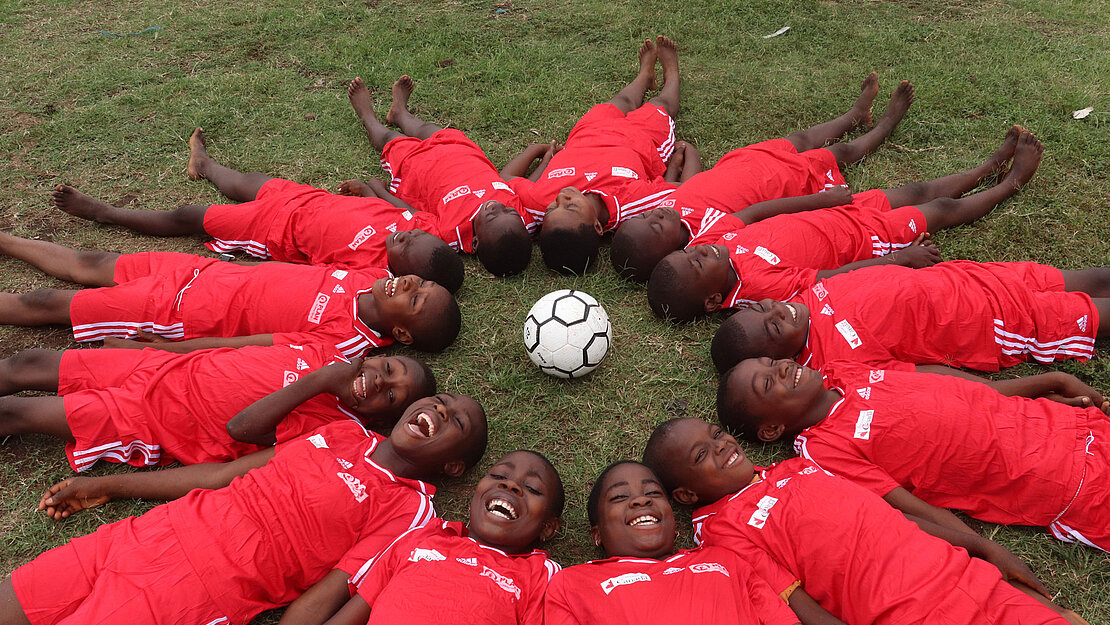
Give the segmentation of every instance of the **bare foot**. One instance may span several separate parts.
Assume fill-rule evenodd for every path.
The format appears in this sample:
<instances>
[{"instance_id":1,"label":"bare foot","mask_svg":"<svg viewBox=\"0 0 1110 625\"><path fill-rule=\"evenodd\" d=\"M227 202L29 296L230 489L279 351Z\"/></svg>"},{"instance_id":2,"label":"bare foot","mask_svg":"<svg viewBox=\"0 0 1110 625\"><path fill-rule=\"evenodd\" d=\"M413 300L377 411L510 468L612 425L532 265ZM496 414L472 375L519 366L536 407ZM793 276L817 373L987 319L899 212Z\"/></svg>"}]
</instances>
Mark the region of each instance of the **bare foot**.
<instances>
[{"instance_id":1,"label":"bare foot","mask_svg":"<svg viewBox=\"0 0 1110 625\"><path fill-rule=\"evenodd\" d=\"M1035 135L1027 131L1023 131L1018 141L1010 171L1002 182L1014 185L1015 190L1020 189L1029 182L1038 169L1043 153L1043 145Z\"/></svg>"},{"instance_id":2,"label":"bare foot","mask_svg":"<svg viewBox=\"0 0 1110 625\"><path fill-rule=\"evenodd\" d=\"M900 122L914 101L914 86L908 81L902 81L892 94L890 101L879 121L879 125L885 125L891 129Z\"/></svg>"},{"instance_id":3,"label":"bare foot","mask_svg":"<svg viewBox=\"0 0 1110 625\"><path fill-rule=\"evenodd\" d=\"M679 75L677 49L675 42L669 38L661 35L656 38L655 44L659 60L662 67L664 82L665 84L673 80L677 80Z\"/></svg>"},{"instance_id":4,"label":"bare foot","mask_svg":"<svg viewBox=\"0 0 1110 625\"><path fill-rule=\"evenodd\" d=\"M638 56L640 65L639 72L639 76L647 78L647 89L652 90L657 89L657 84L655 72L655 68L658 58L657 52L654 43L650 40L645 40L638 52Z\"/></svg>"},{"instance_id":5,"label":"bare foot","mask_svg":"<svg viewBox=\"0 0 1110 625\"><path fill-rule=\"evenodd\" d=\"M360 77L356 77L350 83L347 90L349 100L356 114L360 119L364 119L368 116L373 117L377 117L373 108L369 92L364 82Z\"/></svg>"},{"instance_id":6,"label":"bare foot","mask_svg":"<svg viewBox=\"0 0 1110 625\"><path fill-rule=\"evenodd\" d=\"M393 100L389 110L386 115L386 122L395 126L399 125L398 121L403 115L408 114L407 103L415 87L413 79L407 75L403 75L392 85L392 94Z\"/></svg>"},{"instance_id":7,"label":"bare foot","mask_svg":"<svg viewBox=\"0 0 1110 625\"><path fill-rule=\"evenodd\" d=\"M189 141L190 155L187 167L187 175L190 180L199 180L204 178L204 174L202 170L209 159L206 150L206 138L202 127L197 127L190 136Z\"/></svg>"},{"instance_id":8,"label":"bare foot","mask_svg":"<svg viewBox=\"0 0 1110 625\"><path fill-rule=\"evenodd\" d=\"M1005 167L1014 156L1019 139L1024 130L1020 125L1015 124L1006 133L1003 144L999 147L985 163L991 166L991 174L998 175L1000 179L1003 179L1008 171Z\"/></svg>"},{"instance_id":9,"label":"bare foot","mask_svg":"<svg viewBox=\"0 0 1110 625\"><path fill-rule=\"evenodd\" d=\"M861 92L851 111L856 120L856 126L871 126L873 121L871 113L871 106L878 92L877 72L871 72L862 83L860 90Z\"/></svg>"},{"instance_id":10,"label":"bare foot","mask_svg":"<svg viewBox=\"0 0 1110 625\"><path fill-rule=\"evenodd\" d=\"M92 221L106 223L104 216L114 208L110 205L85 194L68 185L58 184L51 195L52 203L56 208L73 216Z\"/></svg>"}]
</instances>

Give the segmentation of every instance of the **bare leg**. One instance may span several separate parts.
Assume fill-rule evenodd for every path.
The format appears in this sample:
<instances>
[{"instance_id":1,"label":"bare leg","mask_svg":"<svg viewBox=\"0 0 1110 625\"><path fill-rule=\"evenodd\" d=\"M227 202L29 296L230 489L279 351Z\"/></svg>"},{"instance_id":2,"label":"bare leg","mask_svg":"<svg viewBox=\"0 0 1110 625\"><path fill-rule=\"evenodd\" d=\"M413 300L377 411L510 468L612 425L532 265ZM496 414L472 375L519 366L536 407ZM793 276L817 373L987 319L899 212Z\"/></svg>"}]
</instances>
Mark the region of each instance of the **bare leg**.
<instances>
[{"instance_id":1,"label":"bare leg","mask_svg":"<svg viewBox=\"0 0 1110 625\"><path fill-rule=\"evenodd\" d=\"M1019 139L1022 133L1022 126L1015 125L1007 131L1003 144L984 163L972 169L929 181L912 183L895 189L884 190L893 208L921 204L940 197L957 198L979 185L983 180L1000 172L1013 157Z\"/></svg>"},{"instance_id":2,"label":"bare leg","mask_svg":"<svg viewBox=\"0 0 1110 625\"><path fill-rule=\"evenodd\" d=\"M914 99L914 92L913 85L907 81L902 81L893 93L889 104L877 123L871 130L854 140L848 142L835 144L828 147L837 159L838 165L842 168L849 164L857 162L878 147L891 133L907 112Z\"/></svg>"},{"instance_id":3,"label":"bare leg","mask_svg":"<svg viewBox=\"0 0 1110 625\"><path fill-rule=\"evenodd\" d=\"M612 98L609 102L626 114L640 107L643 103L643 98L647 89L655 87L655 66L657 59L655 44L649 40L645 40L638 52L639 62L639 72L635 78Z\"/></svg>"},{"instance_id":4,"label":"bare leg","mask_svg":"<svg viewBox=\"0 0 1110 625\"><path fill-rule=\"evenodd\" d=\"M66 420L62 397L0 397L0 437L16 434L33 433L45 434L69 441L73 441L73 436Z\"/></svg>"},{"instance_id":5,"label":"bare leg","mask_svg":"<svg viewBox=\"0 0 1110 625\"><path fill-rule=\"evenodd\" d=\"M220 164L213 160L206 151L206 140L203 129L198 127L189 138L190 156L188 167L188 177L193 180L205 179L213 183L223 195L237 202L251 201L255 199L260 188L273 177L257 172L243 173Z\"/></svg>"},{"instance_id":6,"label":"bare leg","mask_svg":"<svg viewBox=\"0 0 1110 625\"><path fill-rule=\"evenodd\" d=\"M0 323L12 325L34 326L47 325L72 325L70 317L70 305L76 290L40 289L23 294L0 293Z\"/></svg>"},{"instance_id":7,"label":"bare leg","mask_svg":"<svg viewBox=\"0 0 1110 625\"><path fill-rule=\"evenodd\" d=\"M675 42L669 38L662 36L658 36L655 43L660 64L663 72L664 84L659 94L649 100L651 104L662 107L672 119L676 117L679 111L680 95L680 81L677 50Z\"/></svg>"},{"instance_id":8,"label":"bare leg","mask_svg":"<svg viewBox=\"0 0 1110 625\"><path fill-rule=\"evenodd\" d=\"M678 141L675 145L670 159L667 163L667 166L663 177L665 181L675 183L679 182L684 167L685 159L685 154L687 143L683 141Z\"/></svg>"},{"instance_id":9,"label":"bare leg","mask_svg":"<svg viewBox=\"0 0 1110 625\"><path fill-rule=\"evenodd\" d=\"M348 96L353 108L363 125L372 146L379 151L392 139L404 136L400 133L387 128L379 121L371 103L369 92L361 78L357 77L348 85Z\"/></svg>"},{"instance_id":10,"label":"bare leg","mask_svg":"<svg viewBox=\"0 0 1110 625\"><path fill-rule=\"evenodd\" d=\"M97 251L82 251L45 241L26 239L0 232L0 253L19 259L54 277L87 286L114 286L114 272L116 261L121 255L113 252Z\"/></svg>"},{"instance_id":11,"label":"bare leg","mask_svg":"<svg viewBox=\"0 0 1110 625\"><path fill-rule=\"evenodd\" d=\"M1011 168L1001 182L989 189L957 199L942 197L917 206L925 216L928 223L928 229L932 232L958 225L969 223L987 214L998 204L1016 193L1032 178L1038 168L1043 152L1043 146L1035 136L1025 131L1019 138Z\"/></svg>"},{"instance_id":12,"label":"bare leg","mask_svg":"<svg viewBox=\"0 0 1110 625\"><path fill-rule=\"evenodd\" d=\"M391 106L386 115L386 122L400 128L402 132L409 136L424 140L443 128L437 125L419 119L410 112L407 105L415 86L413 79L406 75L402 75L391 88L392 98Z\"/></svg>"},{"instance_id":13,"label":"bare leg","mask_svg":"<svg viewBox=\"0 0 1110 625\"><path fill-rule=\"evenodd\" d=\"M1063 270L1065 291L1078 291L1086 293L1093 298L1110 298L1110 267L1095 267L1081 270ZM1110 327L1110 317L1101 316L1106 320L1106 325Z\"/></svg>"},{"instance_id":14,"label":"bare leg","mask_svg":"<svg viewBox=\"0 0 1110 625\"><path fill-rule=\"evenodd\" d=\"M64 352L56 350L40 349L26 349L0 361L0 395L8 395L22 391L31 390L58 393L60 363Z\"/></svg>"},{"instance_id":15,"label":"bare leg","mask_svg":"<svg viewBox=\"0 0 1110 625\"><path fill-rule=\"evenodd\" d=\"M15 594L10 576L0 582L0 625L31 625L22 607L19 603Z\"/></svg>"},{"instance_id":16,"label":"bare leg","mask_svg":"<svg viewBox=\"0 0 1110 625\"><path fill-rule=\"evenodd\" d=\"M167 237L203 233L203 219L208 207L193 205L184 205L171 211L143 210L116 207L91 197L67 185L58 185L52 195L52 201L56 208L74 216L99 223L119 225L144 234Z\"/></svg>"},{"instance_id":17,"label":"bare leg","mask_svg":"<svg viewBox=\"0 0 1110 625\"><path fill-rule=\"evenodd\" d=\"M860 95L850 110L843 115L835 119L789 135L785 138L800 152L822 147L841 138L847 132L859 126L870 126L872 122L871 109L872 104L878 92L877 72L871 72L861 84Z\"/></svg>"}]
</instances>

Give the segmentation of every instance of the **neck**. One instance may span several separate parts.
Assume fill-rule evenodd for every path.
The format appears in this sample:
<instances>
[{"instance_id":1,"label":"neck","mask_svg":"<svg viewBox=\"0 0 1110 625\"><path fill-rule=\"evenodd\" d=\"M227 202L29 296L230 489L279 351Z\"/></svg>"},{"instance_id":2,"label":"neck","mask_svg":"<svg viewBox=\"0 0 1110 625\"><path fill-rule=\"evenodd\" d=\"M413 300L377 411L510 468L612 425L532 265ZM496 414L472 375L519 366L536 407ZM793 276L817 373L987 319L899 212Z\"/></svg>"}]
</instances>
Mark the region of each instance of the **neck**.
<instances>
[{"instance_id":1,"label":"neck","mask_svg":"<svg viewBox=\"0 0 1110 625\"><path fill-rule=\"evenodd\" d=\"M390 335L392 330L381 318L380 313L376 305L372 292L360 294L357 298L357 317L367 326L384 335Z\"/></svg>"},{"instance_id":2,"label":"neck","mask_svg":"<svg viewBox=\"0 0 1110 625\"><path fill-rule=\"evenodd\" d=\"M721 293L722 297L727 297L736 286L739 281L739 277L729 261L729 267Z\"/></svg>"},{"instance_id":3,"label":"neck","mask_svg":"<svg viewBox=\"0 0 1110 625\"><path fill-rule=\"evenodd\" d=\"M826 418L832 408L844 396L839 392L832 389L826 389L814 404L799 424L799 431L818 424Z\"/></svg>"},{"instance_id":4,"label":"neck","mask_svg":"<svg viewBox=\"0 0 1110 625\"><path fill-rule=\"evenodd\" d=\"M610 217L609 212L604 202L598 194L594 193L586 193L585 196L589 201L590 205L593 210L598 221L603 227L608 224Z\"/></svg>"},{"instance_id":5,"label":"neck","mask_svg":"<svg viewBox=\"0 0 1110 625\"><path fill-rule=\"evenodd\" d=\"M422 479L429 473L426 469L418 466L398 454L388 438L379 443L370 456L373 461L395 475L410 479Z\"/></svg>"}]
</instances>

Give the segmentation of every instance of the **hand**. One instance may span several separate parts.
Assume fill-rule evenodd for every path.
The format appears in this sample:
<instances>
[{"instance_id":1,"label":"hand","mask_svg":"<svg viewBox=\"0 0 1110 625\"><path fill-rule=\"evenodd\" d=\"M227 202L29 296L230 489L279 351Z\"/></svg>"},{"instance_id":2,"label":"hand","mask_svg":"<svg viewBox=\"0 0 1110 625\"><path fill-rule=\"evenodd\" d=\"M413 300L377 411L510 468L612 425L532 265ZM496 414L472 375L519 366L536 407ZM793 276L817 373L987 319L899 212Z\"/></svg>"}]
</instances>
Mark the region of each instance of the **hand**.
<instances>
[{"instance_id":1,"label":"hand","mask_svg":"<svg viewBox=\"0 0 1110 625\"><path fill-rule=\"evenodd\" d=\"M1001 571L1003 579L1015 585L1021 584L1050 600L1052 596L1044 585L1024 562L1008 550L994 542L990 542L981 557L994 565Z\"/></svg>"},{"instance_id":2,"label":"hand","mask_svg":"<svg viewBox=\"0 0 1110 625\"><path fill-rule=\"evenodd\" d=\"M556 141L552 140L547 146L540 160L538 167L540 169L544 169L550 161L552 157L564 148L564 146Z\"/></svg>"},{"instance_id":3,"label":"hand","mask_svg":"<svg viewBox=\"0 0 1110 625\"><path fill-rule=\"evenodd\" d=\"M1098 391L1073 375L1062 372L1055 372L1055 377L1059 378L1055 392L1046 393L1043 397L1066 405L1083 408L1092 407L1099 408L1103 413L1110 414L1110 402Z\"/></svg>"},{"instance_id":4,"label":"hand","mask_svg":"<svg viewBox=\"0 0 1110 625\"><path fill-rule=\"evenodd\" d=\"M852 202L853 196L849 188L845 185L842 185L829 188L821 192L822 199L825 201L825 208L848 205Z\"/></svg>"},{"instance_id":5,"label":"hand","mask_svg":"<svg viewBox=\"0 0 1110 625\"><path fill-rule=\"evenodd\" d=\"M939 250L929 237L928 232L919 235L909 246L890 255L896 264L913 268L921 268L931 266L942 261Z\"/></svg>"},{"instance_id":6,"label":"hand","mask_svg":"<svg viewBox=\"0 0 1110 625\"><path fill-rule=\"evenodd\" d=\"M38 510L45 512L47 516L57 520L61 520L83 510L100 506L111 501L111 497L103 492L99 478L77 477L72 477L61 481L49 488L42 496L38 505Z\"/></svg>"},{"instance_id":7,"label":"hand","mask_svg":"<svg viewBox=\"0 0 1110 625\"><path fill-rule=\"evenodd\" d=\"M338 195L361 197L377 197L370 183L361 180L353 179L344 182L340 184L337 190Z\"/></svg>"},{"instance_id":8,"label":"hand","mask_svg":"<svg viewBox=\"0 0 1110 625\"><path fill-rule=\"evenodd\" d=\"M344 389L349 388L353 380L360 372L363 362L363 358L353 358L348 362L333 362L309 374L319 379L329 393L338 395Z\"/></svg>"},{"instance_id":9,"label":"hand","mask_svg":"<svg viewBox=\"0 0 1110 625\"><path fill-rule=\"evenodd\" d=\"M164 337L141 330L137 330L137 339L125 339L113 337L108 337L103 340L103 345L105 348L118 349L143 349L152 344L168 343L173 341Z\"/></svg>"}]
</instances>

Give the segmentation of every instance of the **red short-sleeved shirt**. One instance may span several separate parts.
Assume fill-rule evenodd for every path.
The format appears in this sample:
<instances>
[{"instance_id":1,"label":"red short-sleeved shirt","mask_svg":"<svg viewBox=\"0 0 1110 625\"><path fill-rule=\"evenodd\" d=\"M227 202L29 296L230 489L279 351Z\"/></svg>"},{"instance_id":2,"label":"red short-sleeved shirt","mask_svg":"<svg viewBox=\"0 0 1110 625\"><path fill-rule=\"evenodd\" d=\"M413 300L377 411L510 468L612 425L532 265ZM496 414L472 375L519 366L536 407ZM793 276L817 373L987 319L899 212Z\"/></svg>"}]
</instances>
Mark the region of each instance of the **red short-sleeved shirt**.
<instances>
[{"instance_id":1,"label":"red short-sleeved shirt","mask_svg":"<svg viewBox=\"0 0 1110 625\"><path fill-rule=\"evenodd\" d=\"M809 337L797 361L816 368L835 360L878 363L896 360L920 364L934 363L991 371L1032 359L1044 362L1067 358L1091 358L1099 321L1098 312L1087 294L1063 291L1063 274L1053 267L1031 263L977 263L969 261L947 261L921 270L889 265L866 268L825 279L791 300L805 304L810 310Z\"/></svg>"},{"instance_id":2,"label":"red short-sleeved shirt","mask_svg":"<svg viewBox=\"0 0 1110 625\"><path fill-rule=\"evenodd\" d=\"M735 551L769 581L773 590L782 591L795 579L800 579L804 590L836 617L848 623L871 623L875 625L938 622L972 625L988 621L1000 598L1030 599L1019 609L1036 615L1038 609L1057 619L1058 615L1004 582L998 568L924 532L881 499L861 487L820 470L808 460L797 458L784 461L762 471L761 479L733 495L694 511L696 535L703 544L721 546Z\"/></svg>"},{"instance_id":3,"label":"red short-sleeved shirt","mask_svg":"<svg viewBox=\"0 0 1110 625\"><path fill-rule=\"evenodd\" d=\"M205 212L204 229L215 240L205 245L215 252L241 251L263 259L318 265L340 264L353 268L388 268L388 261L385 246L385 238L394 232L418 229L439 236L438 219L431 213L401 209L381 199L336 195L314 187L276 178L268 181L261 187L255 200L237 205L213 205Z\"/></svg>"},{"instance_id":4,"label":"red short-sleeved shirt","mask_svg":"<svg viewBox=\"0 0 1110 625\"><path fill-rule=\"evenodd\" d=\"M595 105L580 119L567 138L564 149L553 157L537 182L515 177L510 182L523 201L526 208L536 220L542 222L544 213L561 189L572 186L583 192L598 194L609 211L609 221L603 225L605 231L611 231L628 218L657 207L677 186L664 181L665 164L674 146L673 121L659 106L645 105L626 116L610 103Z\"/></svg>"},{"instance_id":5,"label":"red short-sleeved shirt","mask_svg":"<svg viewBox=\"0 0 1110 625\"><path fill-rule=\"evenodd\" d=\"M357 296L371 291L374 280L392 275L385 269L356 270L335 266L313 266L279 263L244 266L192 255L163 252L122 255L115 265L115 287L81 290L72 298L71 313L74 335L78 341L95 341L110 336L133 339L138 328L176 339L273 334L274 344L332 343L346 356L360 356L365 350L391 345L393 337L382 335L365 325L357 316Z\"/></svg>"},{"instance_id":6,"label":"red short-sleeved shirt","mask_svg":"<svg viewBox=\"0 0 1110 625\"><path fill-rule=\"evenodd\" d=\"M190 560L213 600L233 623L246 623L261 611L287 604L325 576L356 543L373 542L379 552L400 534L429 522L434 516L431 499L435 488L422 482L400 478L375 463L370 456L381 439L352 422L341 422L322 427L310 435L279 445L277 453L266 466L253 470L221 490L195 490L179 500L166 504L173 527Z\"/></svg>"},{"instance_id":7,"label":"red short-sleeved shirt","mask_svg":"<svg viewBox=\"0 0 1110 625\"><path fill-rule=\"evenodd\" d=\"M879 368L839 361L826 366L825 386L839 390L844 396L820 423L801 432L795 442L795 451L825 468L857 483L882 496L900 485L932 505L963 510L975 518L998 523L1046 526L1060 515L1078 492L1084 470L1086 441L1093 421L1107 421L1097 408L1080 409L1047 400L1004 396L987 385L955 377L915 372L911 366L899 363Z\"/></svg>"},{"instance_id":8,"label":"red short-sleeved shirt","mask_svg":"<svg viewBox=\"0 0 1110 625\"><path fill-rule=\"evenodd\" d=\"M87 470L100 459L128 463L138 466L166 465L176 461L187 464L228 461L263 448L231 439L225 427L229 419L257 400L297 380L301 376L343 358L333 346L321 344L250 346L239 349L224 348L177 354L154 349L136 350L123 349L68 350L63 354L59 371L59 395L63 396L67 421L75 440L66 444L67 455L75 471ZM332 395L319 395L296 409L277 426L276 438L281 443L333 421L357 418Z\"/></svg>"},{"instance_id":9,"label":"red short-sleeved shirt","mask_svg":"<svg viewBox=\"0 0 1110 625\"><path fill-rule=\"evenodd\" d=\"M618 557L594 561L564 569L552 579L545 601L546 625L639 625L643 623L698 623L728 625L794 625L800 620L743 559L728 549L708 546L699 549L682 550L663 560Z\"/></svg>"},{"instance_id":10,"label":"red short-sleeved shirt","mask_svg":"<svg viewBox=\"0 0 1110 625\"><path fill-rule=\"evenodd\" d=\"M414 623L429 624L481 623L543 625L543 595L551 577L560 567L543 552L536 550L526 554L512 555L469 538L464 524L436 519L424 527L407 532L353 576L351 583L371 607L370 624Z\"/></svg>"},{"instance_id":11,"label":"red short-sleeved shirt","mask_svg":"<svg viewBox=\"0 0 1110 625\"><path fill-rule=\"evenodd\" d=\"M484 201L495 200L517 211L529 232L536 229L535 221L525 209L522 201L478 146L457 129L443 129L424 140L408 137L393 139L382 150L381 165L391 176L391 192L417 209L437 215L439 219L439 235L458 251L473 253L473 220Z\"/></svg>"}]
</instances>

